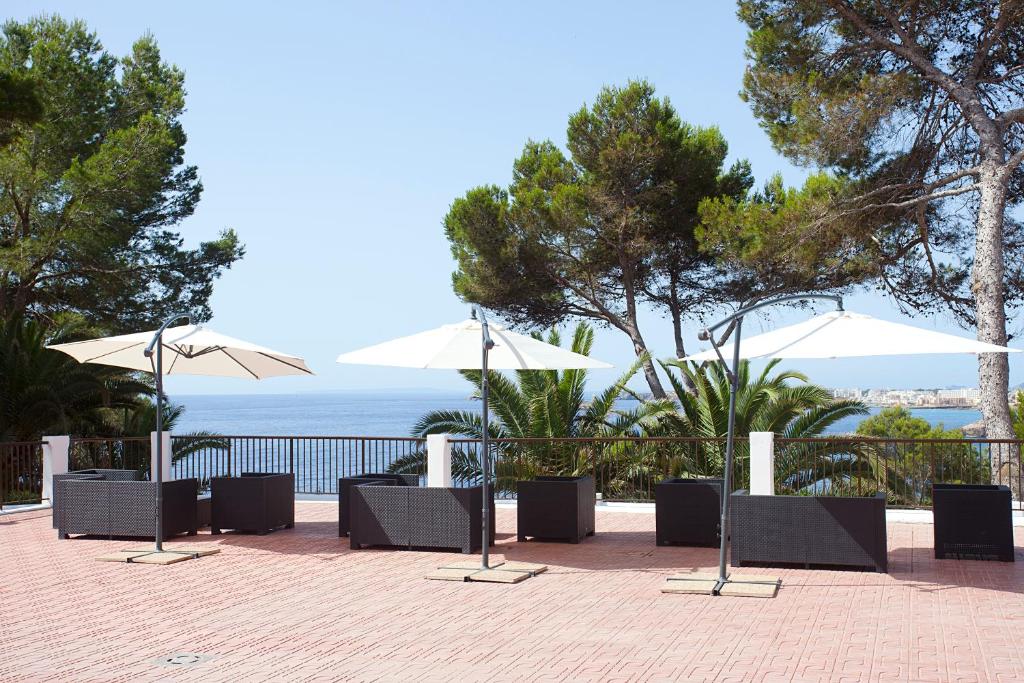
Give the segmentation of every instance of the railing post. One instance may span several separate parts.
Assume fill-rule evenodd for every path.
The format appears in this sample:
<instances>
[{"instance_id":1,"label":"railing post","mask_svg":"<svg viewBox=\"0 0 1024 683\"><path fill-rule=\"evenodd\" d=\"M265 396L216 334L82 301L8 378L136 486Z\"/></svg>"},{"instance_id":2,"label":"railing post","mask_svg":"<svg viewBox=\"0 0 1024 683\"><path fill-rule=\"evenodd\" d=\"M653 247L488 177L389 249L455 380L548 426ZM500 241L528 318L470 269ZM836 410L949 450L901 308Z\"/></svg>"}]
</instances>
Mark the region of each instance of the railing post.
<instances>
[{"instance_id":1,"label":"railing post","mask_svg":"<svg viewBox=\"0 0 1024 683\"><path fill-rule=\"evenodd\" d=\"M749 437L750 461L750 495L774 495L775 491L774 484L774 432L750 432Z\"/></svg>"},{"instance_id":2,"label":"railing post","mask_svg":"<svg viewBox=\"0 0 1024 683\"><path fill-rule=\"evenodd\" d=\"M452 448L448 434L432 434L427 436L427 487L448 487L452 486L451 467L451 456Z\"/></svg>"},{"instance_id":3,"label":"railing post","mask_svg":"<svg viewBox=\"0 0 1024 683\"><path fill-rule=\"evenodd\" d=\"M52 502L53 478L54 474L63 474L68 472L70 443L70 436L66 435L59 436L43 436L42 440L46 443L42 444L43 474L41 499Z\"/></svg>"},{"instance_id":4,"label":"railing post","mask_svg":"<svg viewBox=\"0 0 1024 683\"><path fill-rule=\"evenodd\" d=\"M295 474L294 465L294 438L289 438L289 473Z\"/></svg>"},{"instance_id":5,"label":"railing post","mask_svg":"<svg viewBox=\"0 0 1024 683\"><path fill-rule=\"evenodd\" d=\"M172 457L171 434L165 431L161 433L162 439L162 451L164 455L162 463L163 467L162 477L164 482L173 480L172 471ZM156 466L157 438L157 434L154 430L150 435L150 444L151 460L150 475L151 481L155 480Z\"/></svg>"}]
</instances>

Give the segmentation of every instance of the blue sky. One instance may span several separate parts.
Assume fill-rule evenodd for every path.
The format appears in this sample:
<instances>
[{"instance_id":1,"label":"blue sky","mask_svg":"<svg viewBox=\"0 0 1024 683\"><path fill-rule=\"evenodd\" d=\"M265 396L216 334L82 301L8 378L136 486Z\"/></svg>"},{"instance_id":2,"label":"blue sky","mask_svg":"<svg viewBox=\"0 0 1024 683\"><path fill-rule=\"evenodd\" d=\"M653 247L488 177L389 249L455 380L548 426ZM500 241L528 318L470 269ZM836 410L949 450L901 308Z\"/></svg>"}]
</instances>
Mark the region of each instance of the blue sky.
<instances>
[{"instance_id":1,"label":"blue sky","mask_svg":"<svg viewBox=\"0 0 1024 683\"><path fill-rule=\"evenodd\" d=\"M181 228L190 244L230 227L237 229L249 253L216 284L213 329L305 357L318 376L263 381L179 377L167 381L171 393L289 392L407 388L466 389L455 373L335 365L337 353L465 318L469 310L450 291L452 260L440 223L452 200L474 185L509 182L512 162L527 139L549 139L564 145L567 116L592 99L602 86L645 77L693 124L719 125L730 145L730 158L749 158L758 183L780 170L788 183L799 183L806 173L776 154L740 97L745 33L730 2L401 3L27 2L7 0L2 13L16 20L47 12L85 19L110 51L120 56L146 30L155 34L165 58L186 70L188 161L198 165L206 189L197 211ZM973 356L787 362L826 386L898 387L977 385ZM620 333L600 330L593 354L622 368L632 361L631 343ZM894 320L906 320L891 303L872 292L850 297L846 308ZM662 357L672 353L670 324L652 313L640 321L649 345ZM747 322L747 333L802 319L807 312L780 311L764 322ZM941 317L913 319L913 324L970 335ZM1021 361L1011 360L1011 384L1024 380ZM593 373L595 387L617 376L616 370Z\"/></svg>"}]
</instances>

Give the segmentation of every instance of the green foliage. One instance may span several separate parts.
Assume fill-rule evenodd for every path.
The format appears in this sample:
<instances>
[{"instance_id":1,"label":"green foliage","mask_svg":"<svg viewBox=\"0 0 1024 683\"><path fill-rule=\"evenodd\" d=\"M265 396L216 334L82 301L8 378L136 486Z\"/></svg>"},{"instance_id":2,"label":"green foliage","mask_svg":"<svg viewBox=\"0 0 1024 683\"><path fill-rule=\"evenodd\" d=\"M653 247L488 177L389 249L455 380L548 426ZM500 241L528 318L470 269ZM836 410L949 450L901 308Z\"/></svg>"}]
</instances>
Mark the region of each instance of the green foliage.
<instances>
[{"instance_id":1,"label":"green foliage","mask_svg":"<svg viewBox=\"0 0 1024 683\"><path fill-rule=\"evenodd\" d=\"M736 434L746 435L753 431L771 431L784 438L806 438L820 435L839 420L855 415L868 413L866 406L859 401L833 398L828 389L810 383L805 374L792 370L775 371L781 361L773 358L758 375L751 373L750 361L740 361L736 407ZM666 429L678 436L711 438L726 436L730 390L729 381L722 363L699 364L673 360L662 363L668 372L670 367L678 372L669 375L679 395L680 407L679 413L664 422ZM686 377L698 388L694 394L683 392L682 376Z\"/></svg>"},{"instance_id":2,"label":"green foliage","mask_svg":"<svg viewBox=\"0 0 1024 683\"><path fill-rule=\"evenodd\" d=\"M623 457L613 457L608 451L617 447L600 441L583 446L576 443L562 444L549 440L555 438L606 438L643 435L655 428L660 418L673 410L670 401L638 402L636 406L627 408L617 405L618 400L631 395L625 384L638 372L640 360L614 383L597 394L588 402L585 397L587 369L557 371L527 370L515 372L514 378L492 371L488 375L491 416L488 433L491 439L545 439L537 444L501 442L496 443L496 490L513 490L517 479L543 474L569 474L589 472L597 460L614 463L613 471L608 471L607 485L614 487L626 470L639 466ZM443 433L479 439L483 432L481 414L474 411L433 411L423 416L414 427L414 436ZM456 449L453 453L453 476L474 481L480 477L480 465L475 449ZM589 355L595 337L592 328L580 323L575 329L570 349L582 355ZM395 463L391 471L412 473L423 471L425 454L416 453ZM481 371L459 371L472 384L478 398L482 375ZM550 330L545 342L561 346L558 330Z\"/></svg>"},{"instance_id":3,"label":"green foliage","mask_svg":"<svg viewBox=\"0 0 1024 683\"><path fill-rule=\"evenodd\" d=\"M639 81L603 89L590 107L583 107L569 118L566 145L569 157L551 141L529 142L513 165L513 182L507 189L494 186L476 187L454 201L443 223L459 268L453 276L454 290L463 298L491 308L517 324L548 325L573 317L602 321L629 336L639 357L647 352L637 319L637 302L646 301L671 314L681 347L681 320L709 311L724 295L714 286L715 262L696 247L697 206L706 196L743 196L750 185L749 167L744 161L724 170L727 145L719 130L685 124L667 99L655 97L653 85ZM652 364L644 369L655 395L662 392Z\"/></svg>"},{"instance_id":4,"label":"green foliage","mask_svg":"<svg viewBox=\"0 0 1024 683\"><path fill-rule=\"evenodd\" d=\"M18 83L31 83L42 110L34 116L6 123L13 139L0 153L0 317L34 316L52 322L84 319L107 332L134 330L154 323L174 310L185 309L207 318L213 280L244 253L235 233L229 230L194 249L186 249L174 227L193 213L202 190L196 167L184 164L185 133L180 120L185 106L184 73L162 60L154 38L148 34L135 42L129 55L117 59L82 22L51 16L4 24L0 43L0 70Z\"/></svg>"},{"instance_id":5,"label":"green foliage","mask_svg":"<svg viewBox=\"0 0 1024 683\"><path fill-rule=\"evenodd\" d=\"M35 123L42 117L42 105L36 93L36 87L32 80L24 75L0 70L0 149L11 143L17 135L16 125L30 125Z\"/></svg>"},{"instance_id":6,"label":"green foliage","mask_svg":"<svg viewBox=\"0 0 1024 683\"><path fill-rule=\"evenodd\" d=\"M136 404L138 395L149 391L151 387L130 374L108 366L80 364L65 354L45 348L46 343L60 341L60 334L49 340L40 323L16 318L0 324L0 441L34 440L45 434L66 434L89 435L107 432L111 409L132 409Z\"/></svg>"},{"instance_id":7,"label":"green foliage","mask_svg":"<svg viewBox=\"0 0 1024 683\"><path fill-rule=\"evenodd\" d=\"M1019 152L1024 146L1024 74L1019 67L1024 49L1024 4L951 0L915 2L824 0L739 0L738 16L749 28L743 93L776 149L795 162L828 171L843 191L812 216L795 216L789 230L790 252L842 244L837 256L853 251L857 261L877 261L877 282L904 306L918 310L948 309L967 325L975 324L976 293L970 292L970 273L975 266L994 274L1006 262L1005 292L1012 303L1021 295L1020 224L1001 209L980 213L979 192L1005 196L1009 207L1024 201L1024 173ZM1002 242L992 252L975 249L976 230L983 215ZM996 306L1002 308L1003 291Z\"/></svg>"},{"instance_id":8,"label":"green foliage","mask_svg":"<svg viewBox=\"0 0 1024 683\"><path fill-rule=\"evenodd\" d=\"M887 407L859 424L856 431L858 435L880 439L877 443L861 444L858 455L865 468L861 475L866 479L884 483L892 504L908 504L927 503L931 495L930 486L932 482L955 483L988 483L991 474L987 449L956 442L963 439L961 430L945 430L942 424L933 427L926 419L914 417L904 406Z\"/></svg>"},{"instance_id":9,"label":"green foliage","mask_svg":"<svg viewBox=\"0 0 1024 683\"><path fill-rule=\"evenodd\" d=\"M900 406L886 407L877 414L862 421L855 430L858 435L892 439L960 439L964 436L960 430L945 430L942 424L933 427L926 419L913 416L907 408Z\"/></svg>"},{"instance_id":10,"label":"green foliage","mask_svg":"<svg viewBox=\"0 0 1024 683\"><path fill-rule=\"evenodd\" d=\"M1015 396L1015 400L1011 408L1011 415L1014 431L1016 438L1024 440L1024 391L1018 390Z\"/></svg>"},{"instance_id":11,"label":"green foliage","mask_svg":"<svg viewBox=\"0 0 1024 683\"><path fill-rule=\"evenodd\" d=\"M734 281L745 282L748 297L792 293L841 290L876 277L880 274L878 261L857 237L857 231L845 221L833 217L815 233L815 239L805 239L804 229L828 215L833 206L848 190L848 182L820 172L809 177L801 188L785 188L780 174L772 176L762 190L744 198L721 197L704 199L698 208L702 222L697 231L701 248L733 272Z\"/></svg>"},{"instance_id":12,"label":"green foliage","mask_svg":"<svg viewBox=\"0 0 1024 683\"><path fill-rule=\"evenodd\" d=\"M744 439L750 432L771 431L781 438L797 439L820 436L838 421L851 416L867 413L867 407L858 401L833 398L827 389L810 383L804 374L790 370L775 371L781 361L777 359L768 362L760 374L752 374L749 361L741 361L738 374L735 434ZM724 470L725 446L724 438L728 432L730 384L722 363L698 364L675 360L663 363L680 403L678 413L662 419L660 434L697 439L693 445L682 447L673 472L674 476L720 476ZM801 444L776 453L776 480L795 490L814 484L803 474L808 465L831 459L842 446L826 445L811 449ZM737 447L735 478L739 482L744 481L749 453L745 442ZM694 386L694 392L685 391L686 386Z\"/></svg>"}]
</instances>

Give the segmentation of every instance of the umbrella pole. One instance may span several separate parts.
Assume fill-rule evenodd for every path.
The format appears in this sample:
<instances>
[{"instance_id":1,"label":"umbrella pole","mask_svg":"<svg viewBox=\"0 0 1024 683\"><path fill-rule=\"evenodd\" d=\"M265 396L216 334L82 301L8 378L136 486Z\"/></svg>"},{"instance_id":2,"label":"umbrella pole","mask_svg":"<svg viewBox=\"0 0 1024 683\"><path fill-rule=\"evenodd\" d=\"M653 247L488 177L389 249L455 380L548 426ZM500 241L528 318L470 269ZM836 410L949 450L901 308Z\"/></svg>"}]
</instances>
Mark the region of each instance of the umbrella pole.
<instances>
[{"instance_id":1,"label":"umbrella pole","mask_svg":"<svg viewBox=\"0 0 1024 683\"><path fill-rule=\"evenodd\" d=\"M482 569L489 569L489 529L490 525L489 486L489 479L490 465L488 431L489 427L489 408L488 403L489 397L488 368L488 348L485 342L482 353L482 365L483 371L481 385L482 411L482 437L481 441L482 455L481 459L483 474L482 499Z\"/></svg>"},{"instance_id":2,"label":"umbrella pole","mask_svg":"<svg viewBox=\"0 0 1024 683\"><path fill-rule=\"evenodd\" d=\"M155 333L152 339L144 350L144 355L153 361L153 373L155 377L156 389L156 418L155 473L151 473L151 480L156 482L156 509L155 548L157 552L162 552L163 531L162 490L163 444L162 433L163 429L162 418L163 385L162 372L162 334L173 322L183 319L191 323L191 317L183 313L166 319Z\"/></svg>"},{"instance_id":3,"label":"umbrella pole","mask_svg":"<svg viewBox=\"0 0 1024 683\"><path fill-rule=\"evenodd\" d=\"M156 360L155 370L156 388L156 453L155 464L156 470L154 479L156 483L156 532L155 550L161 553L163 544L162 475L163 450L162 427L162 405L163 399L162 364L162 343L161 334L158 334L155 352Z\"/></svg>"},{"instance_id":4,"label":"umbrella pole","mask_svg":"<svg viewBox=\"0 0 1024 683\"><path fill-rule=\"evenodd\" d=\"M743 317L736 319L736 324L734 332L735 336L732 370L729 374L730 390L725 467L723 481L720 532L719 577L714 592L716 596L727 581L727 556L729 533L729 505L731 494L735 439L735 420L740 352L741 332Z\"/></svg>"},{"instance_id":5,"label":"umbrella pole","mask_svg":"<svg viewBox=\"0 0 1024 683\"><path fill-rule=\"evenodd\" d=\"M489 478L490 468L489 445L489 397L488 364L489 351L494 345L489 333L486 317L482 308L474 304L472 311L474 317L478 316L481 324L482 358L481 394L482 408L481 460L482 476L482 550L481 565L483 570L489 569L489 542L491 521L490 516L490 495Z\"/></svg>"},{"instance_id":6,"label":"umbrella pole","mask_svg":"<svg viewBox=\"0 0 1024 683\"><path fill-rule=\"evenodd\" d=\"M842 297L838 295L809 293L784 296L762 301L740 309L731 315L700 332L698 338L703 341L709 341L723 366L726 366L726 373L730 383L730 390L725 469L723 479L720 530L719 576L713 595L719 595L721 589L727 581L727 557L729 537L729 506L732 484L735 438L735 419L740 353L741 327L744 315L765 307L787 302L803 300L830 300L835 302L837 310L844 311ZM735 338L731 371L714 339L713 331L729 324L735 323L734 332Z\"/></svg>"}]
</instances>

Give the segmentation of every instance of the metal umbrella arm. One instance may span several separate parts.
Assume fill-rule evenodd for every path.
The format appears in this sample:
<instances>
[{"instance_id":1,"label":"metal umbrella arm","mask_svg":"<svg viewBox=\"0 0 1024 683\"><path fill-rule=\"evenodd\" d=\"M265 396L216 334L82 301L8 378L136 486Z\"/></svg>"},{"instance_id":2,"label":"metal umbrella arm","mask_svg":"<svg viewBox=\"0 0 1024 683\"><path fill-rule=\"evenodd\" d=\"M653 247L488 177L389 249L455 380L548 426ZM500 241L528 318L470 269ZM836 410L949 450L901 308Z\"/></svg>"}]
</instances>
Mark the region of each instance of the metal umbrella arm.
<instances>
[{"instance_id":1,"label":"metal umbrella arm","mask_svg":"<svg viewBox=\"0 0 1024 683\"><path fill-rule=\"evenodd\" d=\"M481 561L482 569L489 569L489 530L491 522L490 518L489 481L490 464L489 451L489 416L488 403L489 393L488 370L488 361L489 351L494 347L494 343L490 336L487 319L483 308L477 304L472 304L472 317L478 319L481 325L482 364L481 387L482 415L481 456L482 482L482 554Z\"/></svg>"},{"instance_id":2,"label":"metal umbrella arm","mask_svg":"<svg viewBox=\"0 0 1024 683\"><path fill-rule=\"evenodd\" d=\"M183 319L190 323L192 318L187 314L178 314L166 319L155 333L152 339L144 350L144 355L152 361L156 386L156 444L155 473L151 473L151 480L156 481L156 527L155 550L161 553L163 536L162 493L163 442L162 437L162 414L163 400L162 333L172 324Z\"/></svg>"},{"instance_id":3,"label":"metal umbrella arm","mask_svg":"<svg viewBox=\"0 0 1024 683\"><path fill-rule=\"evenodd\" d=\"M701 341L709 341L723 366L728 379L730 388L726 453L723 481L720 526L719 574L713 594L719 595L722 588L727 582L727 556L729 533L729 504L731 495L735 440L735 415L739 379L740 347L743 320L745 315L765 307L798 300L830 300L835 302L838 311L844 311L842 296L827 294L799 294L785 296L762 301L740 309L736 312L699 332L698 337ZM730 368L714 338L713 332L718 329L735 322L732 365Z\"/></svg>"}]
</instances>

